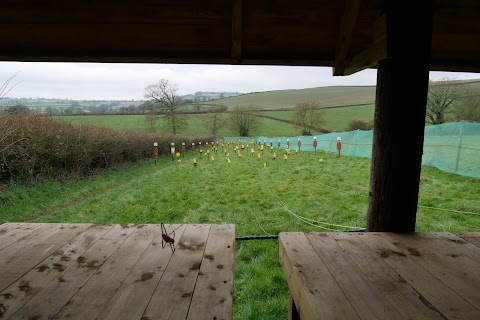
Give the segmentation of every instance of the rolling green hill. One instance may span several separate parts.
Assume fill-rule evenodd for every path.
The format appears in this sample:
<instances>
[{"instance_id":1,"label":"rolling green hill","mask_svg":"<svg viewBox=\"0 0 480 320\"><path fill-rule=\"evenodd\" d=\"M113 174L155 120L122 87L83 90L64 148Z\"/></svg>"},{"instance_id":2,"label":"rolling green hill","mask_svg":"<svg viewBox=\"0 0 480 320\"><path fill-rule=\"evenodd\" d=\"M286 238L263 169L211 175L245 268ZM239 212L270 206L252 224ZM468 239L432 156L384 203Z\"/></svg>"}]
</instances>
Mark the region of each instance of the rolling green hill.
<instances>
[{"instance_id":1,"label":"rolling green hill","mask_svg":"<svg viewBox=\"0 0 480 320\"><path fill-rule=\"evenodd\" d=\"M293 108L297 103L312 101L320 101L325 106L351 105L358 104L373 103L375 99L375 86L337 86L333 87L327 87L300 89L282 90L253 93L217 100L214 102L222 105L226 105L230 107L237 105L257 105L264 109L278 109Z\"/></svg>"},{"instance_id":2,"label":"rolling green hill","mask_svg":"<svg viewBox=\"0 0 480 320\"><path fill-rule=\"evenodd\" d=\"M284 120L290 120L292 116L292 109L298 103L309 101L320 101L324 107L339 106L325 109L325 122L322 127L337 132L346 130L350 121L354 119L373 120L374 110L375 86L364 86L360 87L346 86L344 87L333 87L311 88L295 90L283 90L253 93L212 101L201 106L205 108L211 107L216 104L231 107L238 105L259 105L264 111L260 114ZM60 117L64 120L77 123L97 125L136 130L146 130L144 119L144 115L115 115L95 116L78 116ZM261 118L262 126L254 135L271 137L280 136L292 136L298 134L297 130L287 123L271 119ZM201 121L205 115L199 114L189 115L189 128L181 134L190 135L200 135L208 133ZM466 81L460 85L465 85L476 91L480 91L480 80ZM228 129L223 129L219 131L219 136L236 136L235 132ZM193 106L189 105L188 110L196 110ZM404 90L407 95L408 90Z\"/></svg>"},{"instance_id":3,"label":"rolling green hill","mask_svg":"<svg viewBox=\"0 0 480 320\"><path fill-rule=\"evenodd\" d=\"M252 93L226 98L210 102L213 103L230 107L238 105L259 105L263 110L286 109L292 108L299 103L313 101L319 101L324 107L337 106L346 106L357 105L374 104L376 86L335 86L331 87L324 87L300 89L282 90ZM467 80L462 82L458 85L465 85L471 89L480 91L480 80ZM408 90L405 90L406 94L408 94Z\"/></svg>"}]
</instances>

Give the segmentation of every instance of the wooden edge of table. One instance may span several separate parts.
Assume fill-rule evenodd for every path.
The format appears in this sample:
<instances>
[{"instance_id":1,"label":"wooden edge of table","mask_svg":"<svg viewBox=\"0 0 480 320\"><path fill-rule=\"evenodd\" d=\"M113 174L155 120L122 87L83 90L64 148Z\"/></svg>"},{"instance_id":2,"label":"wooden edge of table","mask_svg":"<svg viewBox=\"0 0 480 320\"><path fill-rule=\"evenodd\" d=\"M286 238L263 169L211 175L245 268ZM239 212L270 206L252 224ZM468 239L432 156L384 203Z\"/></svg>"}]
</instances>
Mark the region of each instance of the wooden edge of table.
<instances>
[{"instance_id":1,"label":"wooden edge of table","mask_svg":"<svg viewBox=\"0 0 480 320\"><path fill-rule=\"evenodd\" d=\"M410 317L412 312L406 312L402 307L416 307L420 318L476 318L480 317L479 300L475 293L480 283L476 276L480 269L475 269L479 264L479 247L474 245L480 234L422 233L403 234L383 233L362 233L358 234L314 232L315 233L289 232L279 234L279 260L285 275L290 290L289 319L370 318L377 318L368 312L375 311L377 316L385 312L391 317ZM374 293L380 301L380 308L358 304L362 296ZM441 273L444 267L453 272L450 277ZM340 314L353 307L354 312L350 315ZM468 279L468 285L462 285L461 278ZM338 311L338 303L344 310ZM376 260L376 265L367 266ZM425 250L425 261L421 260ZM442 266L437 266L436 262L442 262Z\"/></svg>"},{"instance_id":2,"label":"wooden edge of table","mask_svg":"<svg viewBox=\"0 0 480 320\"><path fill-rule=\"evenodd\" d=\"M303 232L279 233L279 260L287 280L292 301L290 304L289 319L295 319L295 313L297 312L301 319L339 318L344 319L359 319L358 315L333 277L323 262L317 254L307 238ZM322 315L317 311L322 309ZM324 289L328 286L328 290Z\"/></svg>"}]
</instances>

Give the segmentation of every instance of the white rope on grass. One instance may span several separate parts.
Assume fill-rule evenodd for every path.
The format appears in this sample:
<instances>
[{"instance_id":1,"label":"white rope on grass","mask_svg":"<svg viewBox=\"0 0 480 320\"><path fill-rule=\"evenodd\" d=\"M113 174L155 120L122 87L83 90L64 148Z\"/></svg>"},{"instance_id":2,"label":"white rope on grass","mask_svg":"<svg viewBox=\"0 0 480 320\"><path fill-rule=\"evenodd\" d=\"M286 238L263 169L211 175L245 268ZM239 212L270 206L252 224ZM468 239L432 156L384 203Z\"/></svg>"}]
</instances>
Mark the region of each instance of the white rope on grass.
<instances>
[{"instance_id":1,"label":"white rope on grass","mask_svg":"<svg viewBox=\"0 0 480 320\"><path fill-rule=\"evenodd\" d=\"M259 228L266 234L270 236L274 236L273 235L267 232L261 225L256 217L255 216L255 220Z\"/></svg>"},{"instance_id":2,"label":"white rope on grass","mask_svg":"<svg viewBox=\"0 0 480 320\"><path fill-rule=\"evenodd\" d=\"M343 194L348 194L356 196L367 196L363 193L359 193L354 191L345 191L327 184L316 181L315 183L318 184L320 184L332 189L339 191Z\"/></svg>"},{"instance_id":3,"label":"white rope on grass","mask_svg":"<svg viewBox=\"0 0 480 320\"><path fill-rule=\"evenodd\" d=\"M326 230L335 232L340 230L334 229L329 228L314 224L310 222L302 220L303 219L299 219L303 222L312 226Z\"/></svg>"},{"instance_id":4,"label":"white rope on grass","mask_svg":"<svg viewBox=\"0 0 480 320\"><path fill-rule=\"evenodd\" d=\"M464 211L449 209L440 208L432 207L428 206L418 205L418 207L432 209L436 210L452 212L466 214L476 215L480 215L480 213L479 213Z\"/></svg>"},{"instance_id":5,"label":"white rope on grass","mask_svg":"<svg viewBox=\"0 0 480 320\"><path fill-rule=\"evenodd\" d=\"M285 205L283 205L283 209L288 212L292 214L302 218L304 220L309 221L313 223L327 225L337 227L355 229L359 229L359 227L347 226L335 224L324 222L319 221L307 218L294 213Z\"/></svg>"},{"instance_id":6,"label":"white rope on grass","mask_svg":"<svg viewBox=\"0 0 480 320\"><path fill-rule=\"evenodd\" d=\"M271 190L269 190L273 197L277 199L274 200L286 211L296 218L307 224L311 225L315 227L320 228L331 231L339 231L339 230L326 227L319 225L324 225L350 229L360 229L360 227L357 227L347 226L335 224L319 221L307 218L299 215L290 210L287 206L281 203L273 193Z\"/></svg>"},{"instance_id":7,"label":"white rope on grass","mask_svg":"<svg viewBox=\"0 0 480 320\"><path fill-rule=\"evenodd\" d=\"M443 228L443 231L448 232L453 232L451 231L446 231L449 229L462 229L462 232L467 232L473 230L475 230L480 231L480 228L478 228L470 226L464 226L446 225L437 223L425 222L420 222L417 224L431 225L441 227Z\"/></svg>"},{"instance_id":8,"label":"white rope on grass","mask_svg":"<svg viewBox=\"0 0 480 320\"><path fill-rule=\"evenodd\" d=\"M476 215L480 215L480 213L465 211L451 209L447 209L435 207L426 206L420 205L416 205L421 208L426 208L436 210L465 214ZM318 183L323 185L341 192L344 194L349 194L357 196L365 196L367 195L357 193L355 192L345 191L329 185L319 182ZM325 199L325 200L333 202L329 199L323 196L321 197ZM350 208L348 208L343 206L343 208L348 209Z\"/></svg>"},{"instance_id":9,"label":"white rope on grass","mask_svg":"<svg viewBox=\"0 0 480 320\"><path fill-rule=\"evenodd\" d=\"M476 215L480 215L480 213L465 211L449 209L440 208L436 207L432 207L428 206L418 205L418 207L422 208L426 208L436 210L452 212L464 214ZM349 191L345 191L335 187L334 187L320 182L316 182L323 185L341 192L341 193L345 194L349 194L357 196L364 196L366 197L368 195L358 193L356 192ZM332 201L324 197L321 197L328 201ZM347 209L349 208L343 207Z\"/></svg>"},{"instance_id":10,"label":"white rope on grass","mask_svg":"<svg viewBox=\"0 0 480 320\"><path fill-rule=\"evenodd\" d=\"M291 211L285 206L284 206L279 202L283 209L292 215L299 220L309 225L326 230L331 231L339 231L336 229L334 229L326 227L310 222L303 217L296 214ZM322 222L317 222L320 223Z\"/></svg>"},{"instance_id":11,"label":"white rope on grass","mask_svg":"<svg viewBox=\"0 0 480 320\"><path fill-rule=\"evenodd\" d=\"M143 212L139 214L138 215L138 216L130 223L135 224L135 222L137 222L139 218L143 217L146 212L147 208L145 208Z\"/></svg>"}]
</instances>

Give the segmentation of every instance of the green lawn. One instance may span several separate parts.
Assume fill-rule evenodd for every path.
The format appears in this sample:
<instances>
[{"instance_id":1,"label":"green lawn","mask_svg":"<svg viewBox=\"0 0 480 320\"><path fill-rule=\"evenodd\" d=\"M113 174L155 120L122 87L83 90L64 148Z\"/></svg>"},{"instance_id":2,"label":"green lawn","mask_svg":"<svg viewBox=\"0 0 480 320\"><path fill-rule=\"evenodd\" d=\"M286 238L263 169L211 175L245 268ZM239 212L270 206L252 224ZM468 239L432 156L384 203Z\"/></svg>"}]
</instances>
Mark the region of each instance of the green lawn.
<instances>
[{"instance_id":1,"label":"green lawn","mask_svg":"<svg viewBox=\"0 0 480 320\"><path fill-rule=\"evenodd\" d=\"M267 152L259 159L245 150L240 158L235 157L233 150L228 150L232 163L228 165L225 154L214 154L214 161L198 157L198 167L193 167L191 158L199 154L189 154L179 162L164 158L157 164L149 162L119 171L110 171L94 179L60 182L50 181L29 187L11 186L0 193L0 223L17 221L32 222L155 223L235 223L237 236L278 234L283 231L317 231L346 230L365 227L368 194L370 159L354 157L336 158L333 154L304 152L292 155L285 161L281 154L276 160ZM288 288L278 261L278 246L276 240L256 240L252 241L237 241L235 256L234 319L287 319ZM417 226L417 231L442 231L457 232L480 231L480 180L445 173L425 166L422 170ZM426 208L431 207L463 211L463 213Z\"/></svg>"}]
</instances>

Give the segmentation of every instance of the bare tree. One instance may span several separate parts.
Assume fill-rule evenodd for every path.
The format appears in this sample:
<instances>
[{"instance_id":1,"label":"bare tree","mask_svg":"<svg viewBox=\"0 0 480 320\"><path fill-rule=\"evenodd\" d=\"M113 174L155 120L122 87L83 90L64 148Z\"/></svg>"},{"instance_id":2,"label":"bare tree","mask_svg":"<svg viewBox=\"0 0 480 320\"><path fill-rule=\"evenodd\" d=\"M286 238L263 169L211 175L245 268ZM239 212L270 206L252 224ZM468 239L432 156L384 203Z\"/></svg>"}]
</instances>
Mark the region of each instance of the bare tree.
<instances>
[{"instance_id":1,"label":"bare tree","mask_svg":"<svg viewBox=\"0 0 480 320\"><path fill-rule=\"evenodd\" d=\"M145 116L145 125L148 131L151 132L156 132L156 124L159 119L158 115L155 109L153 108L150 108Z\"/></svg>"},{"instance_id":2,"label":"bare tree","mask_svg":"<svg viewBox=\"0 0 480 320\"><path fill-rule=\"evenodd\" d=\"M445 122L446 115L453 112L455 101L459 99L462 94L462 90L458 81L448 78L444 78L437 82L430 81L426 109L426 121L432 124L441 124Z\"/></svg>"},{"instance_id":3,"label":"bare tree","mask_svg":"<svg viewBox=\"0 0 480 320\"><path fill-rule=\"evenodd\" d=\"M16 86L23 81L19 81L13 84L12 83L12 82L18 74L20 72L17 72L6 80L0 87L0 100L1 100Z\"/></svg>"},{"instance_id":4,"label":"bare tree","mask_svg":"<svg viewBox=\"0 0 480 320\"><path fill-rule=\"evenodd\" d=\"M244 137L248 136L255 130L259 127L261 123L259 118L257 117L259 110L258 106L251 105L246 106L235 106L230 114L230 123L231 129L239 133L239 136Z\"/></svg>"},{"instance_id":5,"label":"bare tree","mask_svg":"<svg viewBox=\"0 0 480 320\"><path fill-rule=\"evenodd\" d=\"M218 131L226 125L226 120L224 112L224 109L220 107L215 107L215 108L211 110L211 112L206 114L202 116L201 120L206 128L208 129L209 133L213 135L214 136L216 136Z\"/></svg>"},{"instance_id":6,"label":"bare tree","mask_svg":"<svg viewBox=\"0 0 480 320\"><path fill-rule=\"evenodd\" d=\"M455 109L455 113L457 120L461 120L470 121L480 122L480 95L471 88L465 88L464 93L461 98Z\"/></svg>"},{"instance_id":7,"label":"bare tree","mask_svg":"<svg viewBox=\"0 0 480 320\"><path fill-rule=\"evenodd\" d=\"M321 106L320 102L305 102L296 105L292 115L292 119L293 125L299 129L301 135L311 135L313 130L317 129L324 121L324 112Z\"/></svg>"},{"instance_id":8,"label":"bare tree","mask_svg":"<svg viewBox=\"0 0 480 320\"><path fill-rule=\"evenodd\" d=\"M177 87L166 79L161 79L158 83L149 85L145 89L145 98L150 100L159 106L157 116L163 118L167 125L171 133L176 134L187 126L186 116L178 112L182 104L182 98L177 93Z\"/></svg>"}]
</instances>

